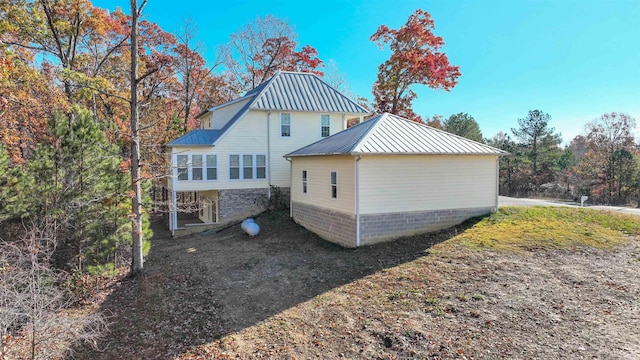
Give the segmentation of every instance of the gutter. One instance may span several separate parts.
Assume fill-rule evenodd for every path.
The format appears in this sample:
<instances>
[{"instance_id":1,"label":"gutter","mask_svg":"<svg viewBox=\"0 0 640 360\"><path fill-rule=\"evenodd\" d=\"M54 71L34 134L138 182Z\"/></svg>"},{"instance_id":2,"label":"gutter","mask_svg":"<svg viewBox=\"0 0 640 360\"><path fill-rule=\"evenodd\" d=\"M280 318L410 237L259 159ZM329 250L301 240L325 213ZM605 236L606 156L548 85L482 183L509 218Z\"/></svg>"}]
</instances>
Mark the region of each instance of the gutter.
<instances>
[{"instance_id":1,"label":"gutter","mask_svg":"<svg viewBox=\"0 0 640 360\"><path fill-rule=\"evenodd\" d=\"M356 247L360 247L361 242L360 227L360 223L359 200L359 162L362 156L358 155L355 161L355 202L356 224Z\"/></svg>"}]
</instances>

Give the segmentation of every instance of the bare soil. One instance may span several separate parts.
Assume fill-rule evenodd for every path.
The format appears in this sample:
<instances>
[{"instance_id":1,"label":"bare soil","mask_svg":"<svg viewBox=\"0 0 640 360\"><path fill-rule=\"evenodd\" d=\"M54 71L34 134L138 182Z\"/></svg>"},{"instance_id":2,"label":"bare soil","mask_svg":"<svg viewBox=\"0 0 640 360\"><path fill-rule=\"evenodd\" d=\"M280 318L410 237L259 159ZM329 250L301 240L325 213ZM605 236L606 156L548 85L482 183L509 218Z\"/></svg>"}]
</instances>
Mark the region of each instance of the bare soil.
<instances>
[{"instance_id":1,"label":"bare soil","mask_svg":"<svg viewBox=\"0 0 640 360\"><path fill-rule=\"evenodd\" d=\"M75 348L75 358L109 359L310 358L361 358L365 359L450 358L483 359L576 358L638 359L640 355L640 240L636 238L613 250L578 249L513 253L485 251L475 252L458 247L438 245L471 225L467 224L438 233L402 239L394 242L350 250L326 242L293 223L283 214L265 214L255 220L262 227L259 236L250 238L237 226L221 232L173 240L157 222L151 251L147 259L145 275L133 279L123 278L104 290L110 293L99 307L110 319L110 331L98 345L99 351L86 348Z\"/></svg>"}]
</instances>

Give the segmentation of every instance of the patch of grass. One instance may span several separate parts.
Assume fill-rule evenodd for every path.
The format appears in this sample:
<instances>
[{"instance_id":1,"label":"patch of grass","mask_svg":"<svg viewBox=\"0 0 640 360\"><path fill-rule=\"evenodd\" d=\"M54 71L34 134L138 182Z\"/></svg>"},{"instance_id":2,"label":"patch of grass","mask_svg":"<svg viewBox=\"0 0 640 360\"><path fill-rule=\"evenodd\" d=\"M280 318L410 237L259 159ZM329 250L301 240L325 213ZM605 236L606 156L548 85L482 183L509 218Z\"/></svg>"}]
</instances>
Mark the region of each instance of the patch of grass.
<instances>
[{"instance_id":1,"label":"patch of grass","mask_svg":"<svg viewBox=\"0 0 640 360\"><path fill-rule=\"evenodd\" d=\"M640 235L640 219L634 216L588 209L556 207L503 207L497 212L484 218L461 234L451 239L448 244L458 244L473 250L489 249L502 251L545 250L585 247L608 249L625 243L627 239L626 235Z\"/></svg>"}]
</instances>

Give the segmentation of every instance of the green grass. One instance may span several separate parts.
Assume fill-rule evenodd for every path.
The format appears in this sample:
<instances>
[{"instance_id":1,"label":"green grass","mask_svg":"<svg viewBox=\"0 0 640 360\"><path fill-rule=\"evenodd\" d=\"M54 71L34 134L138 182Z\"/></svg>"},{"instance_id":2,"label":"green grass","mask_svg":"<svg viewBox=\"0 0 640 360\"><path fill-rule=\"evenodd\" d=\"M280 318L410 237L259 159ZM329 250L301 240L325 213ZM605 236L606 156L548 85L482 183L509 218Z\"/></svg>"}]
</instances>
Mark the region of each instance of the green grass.
<instances>
[{"instance_id":1,"label":"green grass","mask_svg":"<svg viewBox=\"0 0 640 360\"><path fill-rule=\"evenodd\" d=\"M458 235L447 242L451 245L458 244L473 250L526 251L540 249L546 250L585 247L608 249L625 243L628 239L628 235L640 235L640 218L636 216L578 208L550 207L505 207L496 212L482 219L463 233Z\"/></svg>"}]
</instances>

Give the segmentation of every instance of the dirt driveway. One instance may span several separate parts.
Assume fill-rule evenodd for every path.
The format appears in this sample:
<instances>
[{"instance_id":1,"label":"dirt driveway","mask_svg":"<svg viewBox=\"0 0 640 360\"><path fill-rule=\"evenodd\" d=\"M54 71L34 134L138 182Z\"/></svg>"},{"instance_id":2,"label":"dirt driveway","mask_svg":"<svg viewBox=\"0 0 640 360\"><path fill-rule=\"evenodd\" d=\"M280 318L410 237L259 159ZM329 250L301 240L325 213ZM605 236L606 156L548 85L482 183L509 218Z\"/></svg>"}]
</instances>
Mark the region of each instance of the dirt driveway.
<instances>
[{"instance_id":1,"label":"dirt driveway","mask_svg":"<svg viewBox=\"0 0 640 360\"><path fill-rule=\"evenodd\" d=\"M294 224L284 214L256 218L262 229L260 236L251 239L235 227L221 233L173 240L157 225L145 277L120 281L100 309L110 315L111 331L98 345L100 352L77 348L76 357L98 359L129 358L151 359L268 358L351 358L355 359L440 358L494 359L499 358L598 358L625 359L640 358L640 242L632 241L629 245L614 251L582 249L520 254L460 251L452 254L430 254L433 245L450 238L465 228L459 227L435 234L403 239L390 243L350 250L330 244Z\"/></svg>"}]
</instances>

